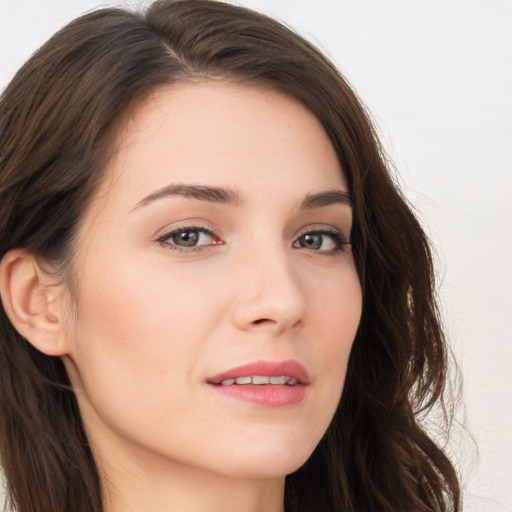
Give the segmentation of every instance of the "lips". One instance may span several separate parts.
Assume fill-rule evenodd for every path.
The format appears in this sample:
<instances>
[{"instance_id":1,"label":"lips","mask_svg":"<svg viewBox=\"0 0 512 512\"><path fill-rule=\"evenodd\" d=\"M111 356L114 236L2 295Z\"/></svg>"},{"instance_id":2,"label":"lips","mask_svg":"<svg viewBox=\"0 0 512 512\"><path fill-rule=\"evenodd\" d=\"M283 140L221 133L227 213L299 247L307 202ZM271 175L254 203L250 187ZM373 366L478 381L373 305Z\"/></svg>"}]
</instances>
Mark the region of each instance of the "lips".
<instances>
[{"instance_id":1,"label":"lips","mask_svg":"<svg viewBox=\"0 0 512 512\"><path fill-rule=\"evenodd\" d=\"M280 408L297 404L301 402L307 394L309 382L309 376L305 367L296 361L289 360L281 362L260 361L230 369L212 377L207 380L207 385L216 392L230 399L234 399L254 405L260 408Z\"/></svg>"}]
</instances>

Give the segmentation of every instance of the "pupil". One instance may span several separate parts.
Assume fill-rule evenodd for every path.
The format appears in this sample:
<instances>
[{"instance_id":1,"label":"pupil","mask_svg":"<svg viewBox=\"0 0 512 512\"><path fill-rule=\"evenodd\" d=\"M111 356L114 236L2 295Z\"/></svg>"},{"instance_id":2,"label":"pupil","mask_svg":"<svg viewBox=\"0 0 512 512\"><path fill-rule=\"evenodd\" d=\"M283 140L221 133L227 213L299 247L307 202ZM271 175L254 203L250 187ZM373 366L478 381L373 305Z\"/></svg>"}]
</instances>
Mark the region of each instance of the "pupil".
<instances>
[{"instance_id":1,"label":"pupil","mask_svg":"<svg viewBox=\"0 0 512 512\"><path fill-rule=\"evenodd\" d=\"M194 231L186 231L176 234L173 241L178 245L187 246L192 246L197 244L198 238L198 233Z\"/></svg>"}]
</instances>

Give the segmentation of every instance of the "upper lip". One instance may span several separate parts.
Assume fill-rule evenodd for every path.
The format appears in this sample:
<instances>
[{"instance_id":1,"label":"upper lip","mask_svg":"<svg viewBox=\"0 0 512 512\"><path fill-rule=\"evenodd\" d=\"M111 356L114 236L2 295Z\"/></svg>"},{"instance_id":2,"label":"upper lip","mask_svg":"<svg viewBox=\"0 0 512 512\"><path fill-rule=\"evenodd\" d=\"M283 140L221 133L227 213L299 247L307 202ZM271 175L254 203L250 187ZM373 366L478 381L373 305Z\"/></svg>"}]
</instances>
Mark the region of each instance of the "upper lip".
<instances>
[{"instance_id":1,"label":"upper lip","mask_svg":"<svg viewBox=\"0 0 512 512\"><path fill-rule=\"evenodd\" d=\"M296 361L292 360L285 361L258 361L233 368L216 375L207 379L207 382L211 384L219 384L223 381L229 379L235 379L239 377L254 376L263 376L276 377L285 376L297 378L299 384L309 384L309 376L308 372L304 366Z\"/></svg>"}]
</instances>

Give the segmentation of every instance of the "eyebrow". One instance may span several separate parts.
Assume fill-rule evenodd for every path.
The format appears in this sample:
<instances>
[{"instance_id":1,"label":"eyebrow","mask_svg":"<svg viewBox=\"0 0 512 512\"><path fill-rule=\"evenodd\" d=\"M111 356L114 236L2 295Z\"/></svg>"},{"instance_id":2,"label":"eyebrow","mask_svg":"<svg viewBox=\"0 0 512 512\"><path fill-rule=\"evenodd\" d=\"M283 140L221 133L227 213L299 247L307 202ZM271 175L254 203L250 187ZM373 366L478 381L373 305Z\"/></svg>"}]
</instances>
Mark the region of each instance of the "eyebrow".
<instances>
[{"instance_id":1,"label":"eyebrow","mask_svg":"<svg viewBox=\"0 0 512 512\"><path fill-rule=\"evenodd\" d=\"M162 198L176 196L195 199L209 202L237 206L243 205L243 201L241 195L236 191L232 189L224 187L217 187L204 185L184 184L171 184L156 191L145 197L134 206L133 210ZM340 204L352 206L352 199L350 194L342 190L335 189L313 194L308 194L301 203L300 210L309 210L324 207L335 204Z\"/></svg>"},{"instance_id":2,"label":"eyebrow","mask_svg":"<svg viewBox=\"0 0 512 512\"><path fill-rule=\"evenodd\" d=\"M351 207L353 203L351 195L347 192L342 190L335 189L313 194L308 194L302 202L300 208L306 210L324 207L335 204L343 204Z\"/></svg>"},{"instance_id":3,"label":"eyebrow","mask_svg":"<svg viewBox=\"0 0 512 512\"><path fill-rule=\"evenodd\" d=\"M243 203L240 195L235 191L228 188L198 185L180 184L173 184L162 188L147 196L137 203L134 209L162 198L176 196L191 198L214 203L226 204L235 206L239 206Z\"/></svg>"}]
</instances>

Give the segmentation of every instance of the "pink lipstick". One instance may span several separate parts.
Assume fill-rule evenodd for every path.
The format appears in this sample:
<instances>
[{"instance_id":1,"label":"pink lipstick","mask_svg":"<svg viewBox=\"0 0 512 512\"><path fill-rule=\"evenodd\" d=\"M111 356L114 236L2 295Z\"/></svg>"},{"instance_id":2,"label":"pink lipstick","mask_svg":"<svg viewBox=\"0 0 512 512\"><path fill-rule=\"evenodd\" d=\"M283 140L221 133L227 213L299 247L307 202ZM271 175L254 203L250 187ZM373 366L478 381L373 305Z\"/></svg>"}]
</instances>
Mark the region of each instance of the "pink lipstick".
<instances>
[{"instance_id":1,"label":"pink lipstick","mask_svg":"<svg viewBox=\"0 0 512 512\"><path fill-rule=\"evenodd\" d=\"M302 400L306 395L309 382L309 376L305 367L296 361L288 360L280 362L259 361L227 370L208 379L207 384L217 392L229 397L248 402L261 407L273 408L296 404Z\"/></svg>"}]
</instances>

